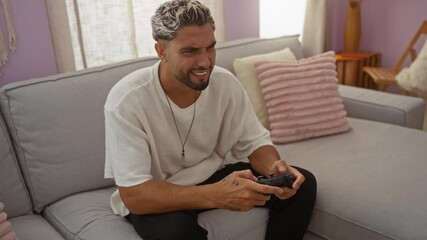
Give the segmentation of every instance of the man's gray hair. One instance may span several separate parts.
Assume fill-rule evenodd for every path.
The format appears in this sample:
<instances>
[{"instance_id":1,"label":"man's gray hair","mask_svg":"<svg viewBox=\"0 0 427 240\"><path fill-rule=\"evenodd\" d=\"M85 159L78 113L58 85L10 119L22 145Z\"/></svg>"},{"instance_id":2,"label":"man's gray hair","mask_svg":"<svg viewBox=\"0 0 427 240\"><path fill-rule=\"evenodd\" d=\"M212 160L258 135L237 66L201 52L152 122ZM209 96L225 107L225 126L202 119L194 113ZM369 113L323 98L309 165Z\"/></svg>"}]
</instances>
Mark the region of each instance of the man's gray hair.
<instances>
[{"instance_id":1,"label":"man's gray hair","mask_svg":"<svg viewBox=\"0 0 427 240\"><path fill-rule=\"evenodd\" d=\"M160 40L171 40L175 38L178 29L183 26L194 25L203 25L209 22L215 31L215 24L209 8L202 4L198 1L194 0L173 0L164 3L160 5L151 19L153 39L157 41Z\"/></svg>"}]
</instances>

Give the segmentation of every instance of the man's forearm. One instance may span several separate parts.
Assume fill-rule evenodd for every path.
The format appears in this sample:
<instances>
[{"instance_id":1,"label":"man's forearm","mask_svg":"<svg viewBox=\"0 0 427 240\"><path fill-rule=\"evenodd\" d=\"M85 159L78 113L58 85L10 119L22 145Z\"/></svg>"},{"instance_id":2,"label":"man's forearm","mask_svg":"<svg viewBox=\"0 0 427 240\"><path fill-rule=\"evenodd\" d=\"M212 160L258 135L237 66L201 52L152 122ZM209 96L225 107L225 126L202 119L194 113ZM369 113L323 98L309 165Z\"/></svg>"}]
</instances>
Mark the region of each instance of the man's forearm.
<instances>
[{"instance_id":1,"label":"man's forearm","mask_svg":"<svg viewBox=\"0 0 427 240\"><path fill-rule=\"evenodd\" d=\"M122 199L127 208L134 214L155 214L182 210L195 209L207 209L216 207L214 202L211 198L214 185L194 186L180 186L163 181L153 180L148 181L132 187L119 187L119 191Z\"/></svg>"},{"instance_id":2,"label":"man's forearm","mask_svg":"<svg viewBox=\"0 0 427 240\"><path fill-rule=\"evenodd\" d=\"M270 168L273 164L276 161L280 159L280 156L278 152L274 146L268 145L264 145L266 146L262 146L257 149L249 156L249 160L252 167L258 172L264 175L265 176L267 176L274 173Z\"/></svg>"}]
</instances>

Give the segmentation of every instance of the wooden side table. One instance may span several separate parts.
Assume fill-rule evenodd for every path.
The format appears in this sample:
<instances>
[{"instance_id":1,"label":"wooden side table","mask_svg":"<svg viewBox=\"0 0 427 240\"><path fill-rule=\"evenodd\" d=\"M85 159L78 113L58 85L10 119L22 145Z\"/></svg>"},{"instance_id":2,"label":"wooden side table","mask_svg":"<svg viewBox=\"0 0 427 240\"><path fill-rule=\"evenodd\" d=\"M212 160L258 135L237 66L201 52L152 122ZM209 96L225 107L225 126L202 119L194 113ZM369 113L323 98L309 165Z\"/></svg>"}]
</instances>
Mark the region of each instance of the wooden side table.
<instances>
[{"instance_id":1,"label":"wooden side table","mask_svg":"<svg viewBox=\"0 0 427 240\"><path fill-rule=\"evenodd\" d=\"M368 66L379 67L381 64L381 54L374 52L363 52L347 53L345 52L336 54L336 59L338 78L340 84L349 85L366 88L375 89L375 84L368 74L367 74L362 71L363 67Z\"/></svg>"}]
</instances>

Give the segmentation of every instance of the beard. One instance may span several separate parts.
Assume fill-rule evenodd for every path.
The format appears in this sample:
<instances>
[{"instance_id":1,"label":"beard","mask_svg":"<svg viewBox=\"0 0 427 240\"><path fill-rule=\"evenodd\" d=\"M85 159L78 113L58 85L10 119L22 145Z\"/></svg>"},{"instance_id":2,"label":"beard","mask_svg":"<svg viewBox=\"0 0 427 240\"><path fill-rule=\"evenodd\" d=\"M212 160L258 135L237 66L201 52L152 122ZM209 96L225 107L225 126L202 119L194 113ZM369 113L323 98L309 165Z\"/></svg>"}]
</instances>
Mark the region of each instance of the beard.
<instances>
[{"instance_id":1,"label":"beard","mask_svg":"<svg viewBox=\"0 0 427 240\"><path fill-rule=\"evenodd\" d=\"M213 68L209 68L207 69L196 69L190 70L186 73L179 74L174 74L176 79L187 86L188 87L194 90L201 91L205 89L206 89L209 84L210 76L212 72ZM192 71L206 71L204 70L210 71L206 75L204 79L205 80L200 81L200 76L194 74ZM192 80L192 77L198 78L196 80Z\"/></svg>"}]
</instances>

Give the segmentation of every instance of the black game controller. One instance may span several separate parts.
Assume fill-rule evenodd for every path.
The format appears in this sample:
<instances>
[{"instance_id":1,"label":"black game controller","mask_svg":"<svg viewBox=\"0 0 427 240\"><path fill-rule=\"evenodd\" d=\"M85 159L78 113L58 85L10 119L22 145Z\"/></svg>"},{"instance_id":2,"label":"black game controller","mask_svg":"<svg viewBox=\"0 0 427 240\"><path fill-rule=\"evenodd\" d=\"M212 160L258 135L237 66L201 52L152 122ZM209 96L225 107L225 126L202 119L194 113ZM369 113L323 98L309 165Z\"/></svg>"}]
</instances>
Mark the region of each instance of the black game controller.
<instances>
[{"instance_id":1,"label":"black game controller","mask_svg":"<svg viewBox=\"0 0 427 240\"><path fill-rule=\"evenodd\" d=\"M282 187L287 187L291 189L293 184L296 179L296 177L292 174L288 173L283 174L278 176L275 176L273 175L268 178L267 178L263 176L258 177L257 183L273 186Z\"/></svg>"}]
</instances>

